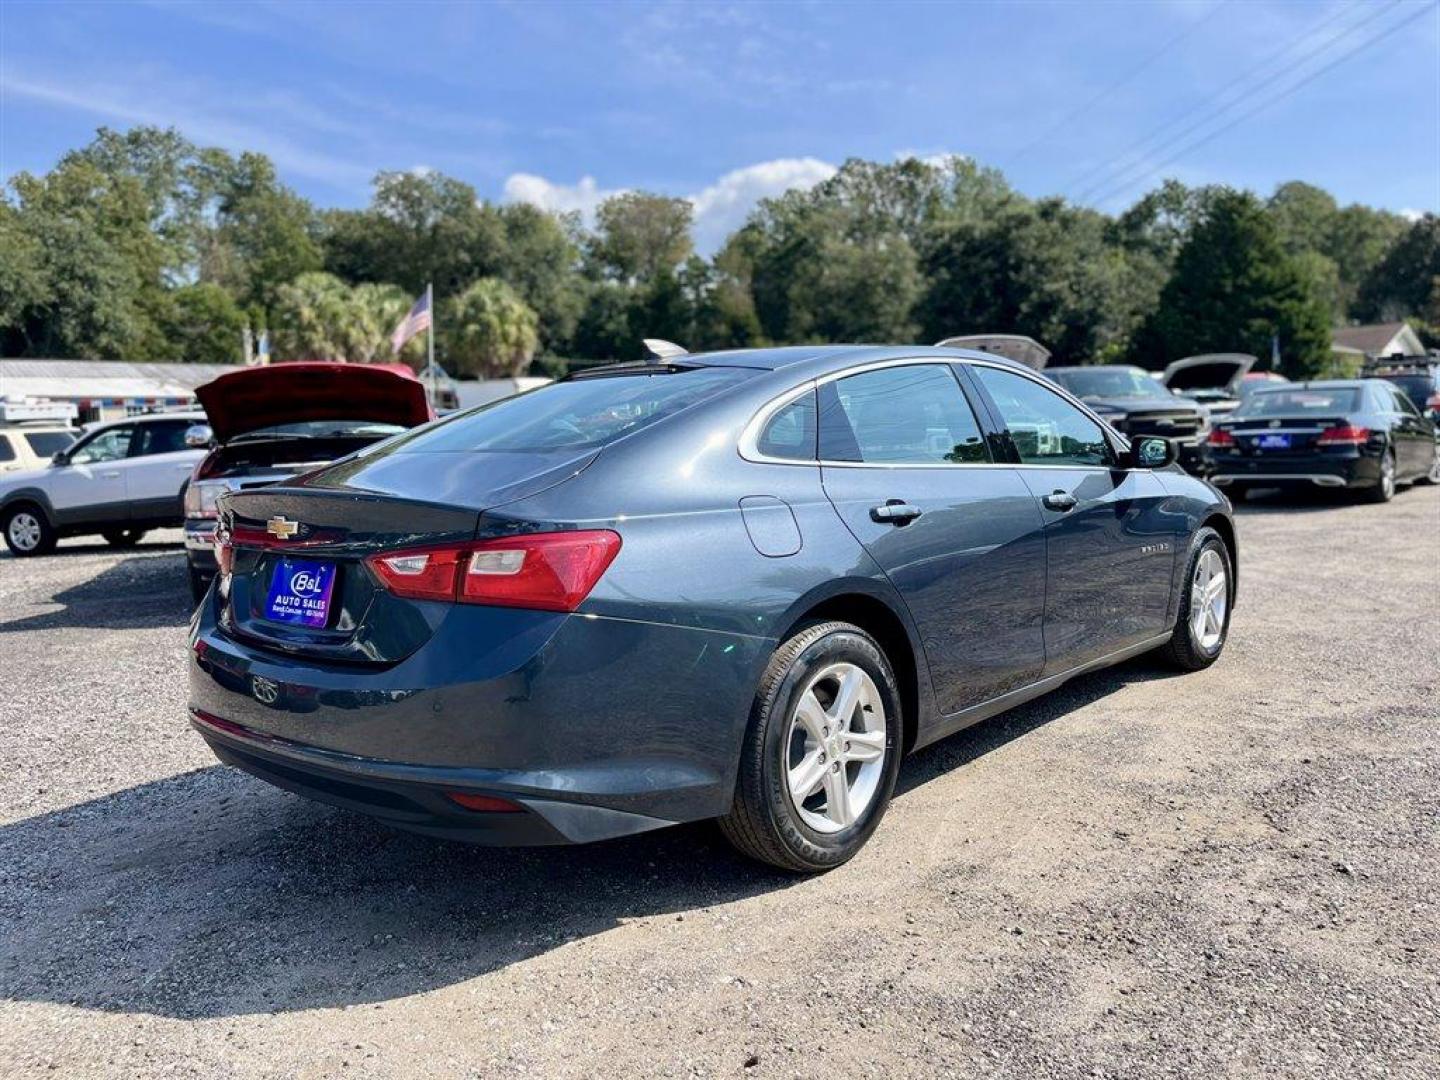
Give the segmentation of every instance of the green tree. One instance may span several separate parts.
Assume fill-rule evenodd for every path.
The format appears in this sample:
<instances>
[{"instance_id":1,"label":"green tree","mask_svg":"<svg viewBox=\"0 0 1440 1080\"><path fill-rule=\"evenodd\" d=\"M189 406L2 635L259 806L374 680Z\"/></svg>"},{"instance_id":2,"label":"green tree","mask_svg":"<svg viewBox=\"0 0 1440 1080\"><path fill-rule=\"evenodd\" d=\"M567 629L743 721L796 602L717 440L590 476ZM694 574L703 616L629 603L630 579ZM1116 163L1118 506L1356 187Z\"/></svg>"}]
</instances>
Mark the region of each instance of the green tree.
<instances>
[{"instance_id":1,"label":"green tree","mask_svg":"<svg viewBox=\"0 0 1440 1080\"><path fill-rule=\"evenodd\" d=\"M440 331L446 358L456 373L477 375L482 378L499 378L524 374L538 346L538 321L535 313L506 283L494 278L486 278L477 281L447 302L443 310L445 320Z\"/></svg>"},{"instance_id":2,"label":"green tree","mask_svg":"<svg viewBox=\"0 0 1440 1080\"><path fill-rule=\"evenodd\" d=\"M584 301L579 272L579 250L572 236L578 222L548 213L528 204L518 203L498 207L496 211L504 232L504 250L497 273L537 313L541 351L560 355L571 348Z\"/></svg>"},{"instance_id":3,"label":"green tree","mask_svg":"<svg viewBox=\"0 0 1440 1080\"><path fill-rule=\"evenodd\" d=\"M599 273L610 279L632 284L647 284L663 273L674 273L693 250L690 229L693 210L688 200L640 192L626 192L603 201L596 211L596 229L590 243L589 257Z\"/></svg>"},{"instance_id":4,"label":"green tree","mask_svg":"<svg viewBox=\"0 0 1440 1080\"><path fill-rule=\"evenodd\" d=\"M1174 272L1162 291L1158 308L1137 333L1136 357L1154 367L1191 354L1234 350L1269 357L1272 337L1278 334L1284 374L1301 378L1321 371L1329 357L1330 313L1301 268L1283 250L1274 220L1254 195L1226 189L1218 192L1176 256Z\"/></svg>"},{"instance_id":5,"label":"green tree","mask_svg":"<svg viewBox=\"0 0 1440 1080\"><path fill-rule=\"evenodd\" d=\"M202 282L176 289L167 296L168 304L161 321L161 329L169 351L169 359L186 362L217 364L236 364L243 360L243 334L246 323L244 315L228 292L214 283Z\"/></svg>"},{"instance_id":6,"label":"green tree","mask_svg":"<svg viewBox=\"0 0 1440 1080\"><path fill-rule=\"evenodd\" d=\"M1385 321L1425 316L1440 281L1440 217L1427 213L1409 227L1365 278L1359 290L1355 313L1363 321Z\"/></svg>"}]
</instances>

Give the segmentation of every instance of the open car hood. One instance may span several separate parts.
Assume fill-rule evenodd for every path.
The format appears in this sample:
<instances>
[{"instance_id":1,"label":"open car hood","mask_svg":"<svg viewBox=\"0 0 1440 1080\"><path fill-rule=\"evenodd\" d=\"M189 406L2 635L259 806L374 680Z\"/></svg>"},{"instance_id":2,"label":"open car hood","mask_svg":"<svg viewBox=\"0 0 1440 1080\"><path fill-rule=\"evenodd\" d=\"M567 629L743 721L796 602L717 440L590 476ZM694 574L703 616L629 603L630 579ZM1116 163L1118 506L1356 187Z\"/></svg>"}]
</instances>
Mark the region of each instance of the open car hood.
<instances>
[{"instance_id":1,"label":"open car hood","mask_svg":"<svg viewBox=\"0 0 1440 1080\"><path fill-rule=\"evenodd\" d=\"M1163 374L1163 381L1172 391L1221 390L1235 392L1244 376L1258 362L1254 355L1232 353L1199 355L1185 358L1168 365Z\"/></svg>"},{"instance_id":2,"label":"open car hood","mask_svg":"<svg viewBox=\"0 0 1440 1080\"><path fill-rule=\"evenodd\" d=\"M402 365L372 365L329 362L302 362L251 367L228 373L195 389L217 442L224 443L242 434L278 425L309 421L344 420L416 426L433 418L424 385Z\"/></svg>"},{"instance_id":3,"label":"open car hood","mask_svg":"<svg viewBox=\"0 0 1440 1080\"><path fill-rule=\"evenodd\" d=\"M1051 354L1044 346L1028 336L1008 334L977 334L950 337L936 343L938 347L964 348L999 355L1019 362L1036 370L1043 370Z\"/></svg>"}]
</instances>

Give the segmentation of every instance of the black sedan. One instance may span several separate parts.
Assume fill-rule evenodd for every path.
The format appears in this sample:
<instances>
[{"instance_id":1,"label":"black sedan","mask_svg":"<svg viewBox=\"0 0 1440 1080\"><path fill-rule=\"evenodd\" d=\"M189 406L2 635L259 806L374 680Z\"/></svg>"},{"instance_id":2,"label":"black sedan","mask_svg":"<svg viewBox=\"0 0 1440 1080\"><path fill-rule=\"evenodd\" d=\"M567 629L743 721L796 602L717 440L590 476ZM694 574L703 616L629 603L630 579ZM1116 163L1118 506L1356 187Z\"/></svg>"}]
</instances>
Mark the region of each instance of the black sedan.
<instances>
[{"instance_id":1,"label":"black sedan","mask_svg":"<svg viewBox=\"0 0 1440 1080\"><path fill-rule=\"evenodd\" d=\"M1380 380L1337 380L1285 385L1257 391L1211 432L1208 442L1213 472L1210 480L1238 500L1252 487L1321 487L1353 489L1375 502L1389 501L1399 484L1414 482L1440 483L1440 448L1435 427L1396 386Z\"/></svg>"},{"instance_id":2,"label":"black sedan","mask_svg":"<svg viewBox=\"0 0 1440 1080\"><path fill-rule=\"evenodd\" d=\"M1138 367L1121 365L1049 367L1043 373L1083 401L1114 427L1132 439L1145 436L1165 437L1176 445L1180 465L1192 474L1203 475L1206 465L1205 440L1210 428L1209 412L1204 405L1170 392L1147 372Z\"/></svg>"}]
</instances>

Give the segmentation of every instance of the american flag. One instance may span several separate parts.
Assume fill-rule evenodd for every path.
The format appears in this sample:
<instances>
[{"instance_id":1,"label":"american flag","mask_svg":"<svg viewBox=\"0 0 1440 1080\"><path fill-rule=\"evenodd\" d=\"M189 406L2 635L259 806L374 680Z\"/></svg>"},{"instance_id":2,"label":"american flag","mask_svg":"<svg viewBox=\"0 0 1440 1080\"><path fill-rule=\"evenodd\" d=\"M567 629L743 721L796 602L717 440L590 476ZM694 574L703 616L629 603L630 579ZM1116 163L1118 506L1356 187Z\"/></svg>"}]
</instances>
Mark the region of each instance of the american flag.
<instances>
[{"instance_id":1,"label":"american flag","mask_svg":"<svg viewBox=\"0 0 1440 1080\"><path fill-rule=\"evenodd\" d=\"M431 327L430 292L427 288L426 293L416 300L406 316L396 327L392 334L392 348L398 354L406 343L422 331Z\"/></svg>"}]
</instances>

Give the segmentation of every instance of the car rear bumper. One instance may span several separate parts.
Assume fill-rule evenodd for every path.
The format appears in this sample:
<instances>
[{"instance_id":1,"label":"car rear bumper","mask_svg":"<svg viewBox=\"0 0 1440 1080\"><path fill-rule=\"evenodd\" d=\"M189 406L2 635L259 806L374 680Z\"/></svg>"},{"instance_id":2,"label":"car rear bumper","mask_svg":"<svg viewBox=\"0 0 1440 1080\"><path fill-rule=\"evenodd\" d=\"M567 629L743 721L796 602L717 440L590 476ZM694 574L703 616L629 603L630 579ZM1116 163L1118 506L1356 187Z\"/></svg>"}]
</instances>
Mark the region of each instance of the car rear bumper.
<instances>
[{"instance_id":1,"label":"car rear bumper","mask_svg":"<svg viewBox=\"0 0 1440 1080\"><path fill-rule=\"evenodd\" d=\"M1292 457L1267 457L1245 458L1229 456L1215 460L1210 482L1221 489L1237 485L1260 487L1317 487L1340 488L1363 487L1375 484L1379 478L1378 459L1360 455L1347 456L1312 454Z\"/></svg>"},{"instance_id":2,"label":"car rear bumper","mask_svg":"<svg viewBox=\"0 0 1440 1080\"><path fill-rule=\"evenodd\" d=\"M402 828L481 843L536 844L595 840L725 813L732 797L740 744L756 682L774 643L758 637L608 618L457 606L424 647L396 665L323 664L255 648L218 630L214 590L197 611L190 648L190 710L192 722L221 759L285 789L374 816ZM445 796L450 790L512 799L525 809L513 814L468 811ZM522 649L486 650L476 628L494 627L498 612L515 621L508 642L527 642Z\"/></svg>"}]
</instances>

